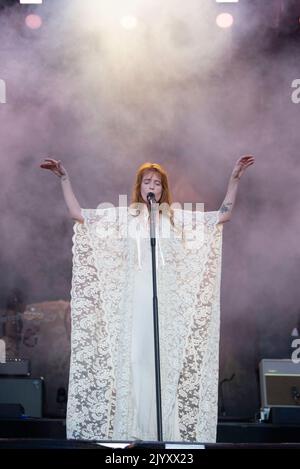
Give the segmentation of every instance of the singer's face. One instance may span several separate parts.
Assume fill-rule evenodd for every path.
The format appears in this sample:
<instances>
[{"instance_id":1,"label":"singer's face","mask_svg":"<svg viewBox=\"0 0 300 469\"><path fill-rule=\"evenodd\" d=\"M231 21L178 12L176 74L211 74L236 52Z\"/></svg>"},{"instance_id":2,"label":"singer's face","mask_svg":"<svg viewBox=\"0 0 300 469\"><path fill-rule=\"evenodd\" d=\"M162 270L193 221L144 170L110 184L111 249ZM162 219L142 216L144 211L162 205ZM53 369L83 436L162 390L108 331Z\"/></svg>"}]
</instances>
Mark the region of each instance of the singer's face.
<instances>
[{"instance_id":1,"label":"singer's face","mask_svg":"<svg viewBox=\"0 0 300 469\"><path fill-rule=\"evenodd\" d=\"M157 202L159 202L162 194L162 189L161 178L160 174L156 171L148 170L150 171L146 171L143 177L141 185L141 195L145 203L146 202L147 204L147 195L149 192L153 192L155 194L155 198Z\"/></svg>"}]
</instances>

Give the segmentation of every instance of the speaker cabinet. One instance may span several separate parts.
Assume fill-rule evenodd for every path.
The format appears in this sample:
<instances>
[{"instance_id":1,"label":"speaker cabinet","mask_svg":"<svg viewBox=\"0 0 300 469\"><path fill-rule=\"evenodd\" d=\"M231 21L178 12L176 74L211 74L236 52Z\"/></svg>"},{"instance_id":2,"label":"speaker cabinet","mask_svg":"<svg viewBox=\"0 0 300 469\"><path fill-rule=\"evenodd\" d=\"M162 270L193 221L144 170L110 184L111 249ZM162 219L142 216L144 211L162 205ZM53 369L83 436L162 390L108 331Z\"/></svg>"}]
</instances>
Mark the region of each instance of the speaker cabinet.
<instances>
[{"instance_id":1,"label":"speaker cabinet","mask_svg":"<svg viewBox=\"0 0 300 469\"><path fill-rule=\"evenodd\" d=\"M300 408L300 363L295 364L292 360L286 359L262 359L259 365L260 388L261 402L261 408L280 407L296 407Z\"/></svg>"},{"instance_id":2,"label":"speaker cabinet","mask_svg":"<svg viewBox=\"0 0 300 469\"><path fill-rule=\"evenodd\" d=\"M2 377L0 379L0 404L20 404L24 409L24 415L30 417L41 418L43 409L43 378L36 379L24 377L8 377L10 378Z\"/></svg>"}]
</instances>

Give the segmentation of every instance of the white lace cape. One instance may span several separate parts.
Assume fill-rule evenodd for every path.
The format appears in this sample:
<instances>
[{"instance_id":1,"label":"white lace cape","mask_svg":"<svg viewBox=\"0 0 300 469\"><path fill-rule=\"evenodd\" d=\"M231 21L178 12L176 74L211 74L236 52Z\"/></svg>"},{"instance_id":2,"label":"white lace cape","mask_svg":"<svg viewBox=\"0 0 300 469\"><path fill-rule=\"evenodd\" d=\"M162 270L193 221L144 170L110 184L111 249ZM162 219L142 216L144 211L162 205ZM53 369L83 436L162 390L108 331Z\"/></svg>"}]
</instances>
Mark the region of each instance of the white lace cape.
<instances>
[{"instance_id":1,"label":"white lace cape","mask_svg":"<svg viewBox=\"0 0 300 469\"><path fill-rule=\"evenodd\" d=\"M103 439L129 440L133 413L130 396L131 381L130 364L130 350L132 323L133 272L137 262L136 240L124 235L128 223L133 218L125 208L94 210L85 208L82 212L85 220L84 224L75 224L73 242L73 272L71 298L72 324L71 357L67 417L67 438L99 440ZM195 213L178 211L175 212L175 226L180 224L181 215L185 216L185 238L160 239L166 265L158 271L160 345L164 441L171 432L167 427L168 418L176 404L179 420L180 440L213 442L216 438L218 386L221 257L222 247L222 224L217 224L218 212L206 212L200 214L203 236L189 242L187 234L196 221ZM196 219L199 226L199 212ZM119 215L118 224L115 218Z\"/></svg>"}]
</instances>

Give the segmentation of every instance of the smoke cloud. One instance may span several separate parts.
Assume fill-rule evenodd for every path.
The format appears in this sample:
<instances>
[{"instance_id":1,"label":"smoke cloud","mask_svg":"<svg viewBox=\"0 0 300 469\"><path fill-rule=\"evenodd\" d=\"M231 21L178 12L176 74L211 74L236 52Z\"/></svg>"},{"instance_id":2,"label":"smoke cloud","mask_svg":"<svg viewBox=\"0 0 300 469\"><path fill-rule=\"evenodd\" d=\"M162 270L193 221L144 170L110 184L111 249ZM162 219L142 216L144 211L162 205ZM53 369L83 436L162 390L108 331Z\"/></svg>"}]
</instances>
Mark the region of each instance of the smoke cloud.
<instances>
[{"instance_id":1,"label":"smoke cloud","mask_svg":"<svg viewBox=\"0 0 300 469\"><path fill-rule=\"evenodd\" d=\"M289 332L300 320L300 292L298 284L300 260L299 238L300 228L299 118L300 106L292 101L292 81L300 78L299 61L299 41L277 33L288 7L280 8L281 2L274 2L274 7L248 2L227 6L235 17L234 27L222 30L215 25L215 17L222 7L211 0L117 1L44 0L43 4L32 8L16 5L0 11L0 80L6 87L6 104L0 98L1 264L0 289L3 308L11 289L17 286L26 290L30 302L63 299L69 299L71 275L71 248L72 224L63 201L59 179L38 166L47 155L62 160L70 175L75 193L82 207L95 208L101 201L117 204L119 194L130 194L135 171L145 160L161 163L169 173L174 200L181 202L204 202L206 210L217 210L222 202L233 165L239 156L252 153L257 160L241 180L237 202L232 221L224 226L220 376L227 377L235 373L233 381L227 384L227 412L251 414L258 404L256 371L260 358L289 358ZM39 14L43 21L41 29L31 30L25 25L24 18L29 11ZM137 18L137 27L128 31L121 26L120 19L129 13ZM229 396L242 396L234 402Z\"/></svg>"}]
</instances>

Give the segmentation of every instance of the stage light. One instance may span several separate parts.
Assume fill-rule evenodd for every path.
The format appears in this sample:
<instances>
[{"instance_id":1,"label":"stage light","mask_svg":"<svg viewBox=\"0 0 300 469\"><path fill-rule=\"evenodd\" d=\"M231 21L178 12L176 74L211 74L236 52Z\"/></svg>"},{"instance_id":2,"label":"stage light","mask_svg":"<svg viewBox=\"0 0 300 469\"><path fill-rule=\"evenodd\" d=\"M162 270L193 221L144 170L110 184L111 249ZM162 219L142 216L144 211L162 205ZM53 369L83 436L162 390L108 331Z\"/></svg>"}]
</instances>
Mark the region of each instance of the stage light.
<instances>
[{"instance_id":1,"label":"stage light","mask_svg":"<svg viewBox=\"0 0 300 469\"><path fill-rule=\"evenodd\" d=\"M35 14L31 14L26 16L25 21L26 25L31 29L38 29L40 28L42 24L42 20L40 16Z\"/></svg>"},{"instance_id":2,"label":"stage light","mask_svg":"<svg viewBox=\"0 0 300 469\"><path fill-rule=\"evenodd\" d=\"M228 28L232 26L233 22L233 17L231 14L227 13L222 13L217 16L216 21L217 25L221 28Z\"/></svg>"},{"instance_id":3,"label":"stage light","mask_svg":"<svg viewBox=\"0 0 300 469\"><path fill-rule=\"evenodd\" d=\"M137 25L137 18L133 16L129 15L125 16L120 20L121 26L122 24L123 28L130 30L130 29L134 29Z\"/></svg>"},{"instance_id":4,"label":"stage light","mask_svg":"<svg viewBox=\"0 0 300 469\"><path fill-rule=\"evenodd\" d=\"M19 3L22 4L42 4L42 1L44 0L19 0Z\"/></svg>"}]
</instances>

